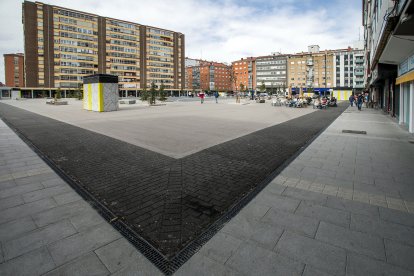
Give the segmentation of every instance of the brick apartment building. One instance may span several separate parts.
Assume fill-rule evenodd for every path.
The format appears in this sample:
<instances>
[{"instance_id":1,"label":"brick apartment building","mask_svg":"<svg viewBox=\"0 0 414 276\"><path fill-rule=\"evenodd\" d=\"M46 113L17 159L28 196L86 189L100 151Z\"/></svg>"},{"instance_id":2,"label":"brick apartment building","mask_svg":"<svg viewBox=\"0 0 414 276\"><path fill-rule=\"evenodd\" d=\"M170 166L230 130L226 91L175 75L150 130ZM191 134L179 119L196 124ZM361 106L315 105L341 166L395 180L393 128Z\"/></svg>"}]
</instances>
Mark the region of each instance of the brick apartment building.
<instances>
[{"instance_id":1,"label":"brick apartment building","mask_svg":"<svg viewBox=\"0 0 414 276\"><path fill-rule=\"evenodd\" d=\"M9 87L25 87L24 64L24 55L21 53L17 53L15 54L4 54L5 74L5 85Z\"/></svg>"},{"instance_id":2,"label":"brick apartment building","mask_svg":"<svg viewBox=\"0 0 414 276\"><path fill-rule=\"evenodd\" d=\"M184 89L185 83L185 36L181 33L117 19L105 17L89 13L36 2L24 1L23 6L23 17L25 52L26 83L28 87L77 87L82 81L83 76L92 74L101 73L111 74L119 76L120 89L142 89L150 86L153 82L157 85L164 84L166 89Z\"/></svg>"},{"instance_id":3,"label":"brick apartment building","mask_svg":"<svg viewBox=\"0 0 414 276\"><path fill-rule=\"evenodd\" d=\"M197 89L219 91L223 92L232 91L231 76L231 67L223 63L206 61L200 61L198 65L192 66L191 65L186 68L187 79L186 88L189 89Z\"/></svg>"},{"instance_id":4,"label":"brick apartment building","mask_svg":"<svg viewBox=\"0 0 414 276\"><path fill-rule=\"evenodd\" d=\"M239 91L242 83L245 90L256 90L256 58L252 57L244 58L232 62L232 68L236 81L232 81L232 91Z\"/></svg>"}]
</instances>

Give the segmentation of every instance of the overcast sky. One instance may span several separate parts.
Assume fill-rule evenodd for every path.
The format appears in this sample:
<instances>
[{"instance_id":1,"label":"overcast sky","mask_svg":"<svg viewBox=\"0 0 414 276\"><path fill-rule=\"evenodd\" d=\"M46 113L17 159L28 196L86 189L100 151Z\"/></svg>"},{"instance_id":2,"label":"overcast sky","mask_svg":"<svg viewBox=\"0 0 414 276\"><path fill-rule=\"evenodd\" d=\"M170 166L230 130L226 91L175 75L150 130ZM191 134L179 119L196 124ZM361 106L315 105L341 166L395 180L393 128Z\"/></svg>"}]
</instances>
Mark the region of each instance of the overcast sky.
<instances>
[{"instance_id":1,"label":"overcast sky","mask_svg":"<svg viewBox=\"0 0 414 276\"><path fill-rule=\"evenodd\" d=\"M163 28L184 33L186 37L186 57L199 58L217 61L230 62L243 57L265 55L274 52L290 53L306 51L308 45L317 44L323 49L346 48L359 38L359 33L363 37L361 26L361 0L203 0L62 0L44 1L46 3L84 11L96 14ZM8 53L23 52L23 32L21 20L21 0L0 0L0 54ZM0 58L0 81L4 83L4 58Z\"/></svg>"}]
</instances>

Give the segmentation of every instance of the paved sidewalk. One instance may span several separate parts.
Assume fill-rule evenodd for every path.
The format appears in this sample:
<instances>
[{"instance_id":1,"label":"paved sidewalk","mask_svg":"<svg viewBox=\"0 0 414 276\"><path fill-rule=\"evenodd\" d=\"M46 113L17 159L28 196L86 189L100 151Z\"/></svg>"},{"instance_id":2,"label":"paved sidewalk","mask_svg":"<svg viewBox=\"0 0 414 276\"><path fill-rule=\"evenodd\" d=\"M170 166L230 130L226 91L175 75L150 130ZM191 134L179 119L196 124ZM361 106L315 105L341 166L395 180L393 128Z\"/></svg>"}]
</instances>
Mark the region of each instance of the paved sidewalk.
<instances>
[{"instance_id":1,"label":"paved sidewalk","mask_svg":"<svg viewBox=\"0 0 414 276\"><path fill-rule=\"evenodd\" d=\"M176 275L397 275L414 275L414 187L413 183L414 144L407 142L413 138L387 117L376 111L363 109L361 113L349 108L249 204L177 271ZM23 143L4 123L0 121L0 275L160 275L159 271L106 222ZM343 134L342 129L367 131L367 135Z\"/></svg>"}]
</instances>

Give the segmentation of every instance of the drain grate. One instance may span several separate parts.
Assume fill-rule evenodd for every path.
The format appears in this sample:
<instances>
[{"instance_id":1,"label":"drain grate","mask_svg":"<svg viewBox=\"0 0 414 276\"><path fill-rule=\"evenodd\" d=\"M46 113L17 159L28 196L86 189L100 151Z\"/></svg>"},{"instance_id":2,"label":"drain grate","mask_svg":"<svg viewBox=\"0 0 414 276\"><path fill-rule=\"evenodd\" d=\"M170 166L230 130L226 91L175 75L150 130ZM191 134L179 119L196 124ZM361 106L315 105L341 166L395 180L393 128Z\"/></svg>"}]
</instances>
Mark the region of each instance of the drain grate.
<instances>
[{"instance_id":1,"label":"drain grate","mask_svg":"<svg viewBox=\"0 0 414 276\"><path fill-rule=\"evenodd\" d=\"M366 131L352 130L342 130L342 133L346 133L357 134L367 134L367 133Z\"/></svg>"}]
</instances>

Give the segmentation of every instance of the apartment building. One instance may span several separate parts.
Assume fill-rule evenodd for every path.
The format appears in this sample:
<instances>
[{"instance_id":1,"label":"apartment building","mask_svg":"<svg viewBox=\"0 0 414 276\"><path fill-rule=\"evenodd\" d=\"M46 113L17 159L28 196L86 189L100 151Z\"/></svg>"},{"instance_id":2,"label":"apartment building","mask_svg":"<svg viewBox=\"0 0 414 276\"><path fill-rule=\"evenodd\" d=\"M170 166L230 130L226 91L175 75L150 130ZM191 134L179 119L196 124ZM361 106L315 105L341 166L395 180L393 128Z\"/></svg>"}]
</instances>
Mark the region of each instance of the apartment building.
<instances>
[{"instance_id":1,"label":"apartment building","mask_svg":"<svg viewBox=\"0 0 414 276\"><path fill-rule=\"evenodd\" d=\"M141 90L148 87L153 83L159 86L163 84L166 89L184 89L185 83L185 38L182 33L111 18L42 3L25 1L23 5L23 20L25 44L25 73L27 86L34 87L52 87L71 88L78 87L82 80L83 76L98 73L118 75L121 90Z\"/></svg>"},{"instance_id":2,"label":"apartment building","mask_svg":"<svg viewBox=\"0 0 414 276\"><path fill-rule=\"evenodd\" d=\"M278 91L285 92L287 88L287 75L288 77L287 63L288 55L284 55L279 53L274 53L271 55L265 56L261 56L256 58L256 88L259 89L264 84L267 91L272 93Z\"/></svg>"},{"instance_id":3,"label":"apartment building","mask_svg":"<svg viewBox=\"0 0 414 276\"><path fill-rule=\"evenodd\" d=\"M358 47L359 48L353 48L349 47L345 49L334 50L334 72L335 80L334 84L335 96L340 100L347 100L351 94L355 94L362 93L364 89L364 70L363 66L364 62L364 51Z\"/></svg>"},{"instance_id":4,"label":"apartment building","mask_svg":"<svg viewBox=\"0 0 414 276\"><path fill-rule=\"evenodd\" d=\"M231 67L223 63L202 60L198 60L198 61L195 65L193 64L189 65L186 69L186 89L190 90L195 89L199 89L207 91L214 91L227 92L232 90L231 73Z\"/></svg>"},{"instance_id":5,"label":"apartment building","mask_svg":"<svg viewBox=\"0 0 414 276\"><path fill-rule=\"evenodd\" d=\"M4 54L5 74L5 82L6 86L11 87L25 87L24 68L24 55L21 53L18 53L14 54Z\"/></svg>"},{"instance_id":6,"label":"apartment building","mask_svg":"<svg viewBox=\"0 0 414 276\"><path fill-rule=\"evenodd\" d=\"M362 19L364 27L365 51L365 66L366 70L365 87L366 91L373 102L391 116L396 118L402 126L406 128L410 133L414 133L414 31L414 1L410 0L390 1L392 0L374 1L362 0L363 9L362 14Z\"/></svg>"},{"instance_id":7,"label":"apartment building","mask_svg":"<svg viewBox=\"0 0 414 276\"><path fill-rule=\"evenodd\" d=\"M297 94L301 91L299 90L306 91L311 88L314 92L326 92L334 86L334 73L333 68L334 52L328 50L320 51L320 47L317 45L310 45L308 48L308 52L304 52L291 55L288 58L288 80L287 82L293 94Z\"/></svg>"},{"instance_id":8,"label":"apartment building","mask_svg":"<svg viewBox=\"0 0 414 276\"><path fill-rule=\"evenodd\" d=\"M252 91L256 89L256 57L249 57L247 58L243 58L239 60L232 62L232 73L234 76L235 80L232 81L232 91L239 91L242 86L246 90Z\"/></svg>"}]
</instances>

